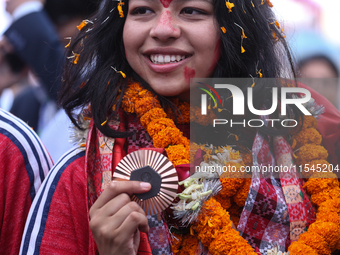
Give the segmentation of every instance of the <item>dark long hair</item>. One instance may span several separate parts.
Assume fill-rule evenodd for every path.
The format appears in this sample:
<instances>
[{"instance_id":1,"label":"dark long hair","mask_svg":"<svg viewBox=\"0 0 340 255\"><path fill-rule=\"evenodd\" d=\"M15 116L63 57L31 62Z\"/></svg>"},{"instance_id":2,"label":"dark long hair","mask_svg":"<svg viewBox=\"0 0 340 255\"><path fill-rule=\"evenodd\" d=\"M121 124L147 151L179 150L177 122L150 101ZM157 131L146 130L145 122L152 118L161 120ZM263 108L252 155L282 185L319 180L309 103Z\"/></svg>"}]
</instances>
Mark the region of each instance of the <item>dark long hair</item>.
<instances>
[{"instance_id":1,"label":"dark long hair","mask_svg":"<svg viewBox=\"0 0 340 255\"><path fill-rule=\"evenodd\" d=\"M112 106L117 103L116 99L118 98L118 109L123 94L127 85L128 79L122 79L122 75L114 71L112 67L123 71L127 76L139 82L148 89L153 90L131 68L126 59L122 36L125 19L128 8L128 0L123 7L125 18L120 18L117 9L117 1L105 0L94 16L89 18L90 22L81 30L77 38L73 39L68 51L69 57L74 53L81 53L78 63L74 64L72 59L66 63L65 71L63 77L64 81L60 95L60 103L75 125L78 125L77 118L73 113L75 109L91 104L92 117L96 126L103 134L113 137L121 137L127 135L110 129L108 125L100 126L111 112ZM275 22L275 17L269 5L270 1L254 0L241 0L235 1L235 7L229 13L224 0L214 0L214 11L217 21L216 27L226 27L227 33L221 32L221 56L212 77L254 77L258 76L258 69L262 69L263 77L280 77L288 61L292 73L295 75L290 53L284 37ZM256 86L254 90L254 97L258 98L260 102L272 97L270 92L261 86ZM242 41L246 52L241 54L241 30L239 26L243 28L248 39ZM166 98L158 96L162 103L166 103ZM246 87L240 89L245 91Z\"/></svg>"}]
</instances>

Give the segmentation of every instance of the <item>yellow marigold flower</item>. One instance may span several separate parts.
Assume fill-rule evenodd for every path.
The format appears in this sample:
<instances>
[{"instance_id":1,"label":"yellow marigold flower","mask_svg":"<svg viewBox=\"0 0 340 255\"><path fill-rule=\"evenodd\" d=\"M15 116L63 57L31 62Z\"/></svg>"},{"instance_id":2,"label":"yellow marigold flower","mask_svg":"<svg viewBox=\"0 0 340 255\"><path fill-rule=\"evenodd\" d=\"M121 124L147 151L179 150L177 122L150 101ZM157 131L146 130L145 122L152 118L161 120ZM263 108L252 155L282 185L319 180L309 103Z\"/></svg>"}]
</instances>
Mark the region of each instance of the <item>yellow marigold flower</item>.
<instances>
[{"instance_id":1,"label":"yellow marigold flower","mask_svg":"<svg viewBox=\"0 0 340 255\"><path fill-rule=\"evenodd\" d=\"M79 60L80 54L76 53L74 53L74 55L73 64L77 64Z\"/></svg>"},{"instance_id":2,"label":"yellow marigold flower","mask_svg":"<svg viewBox=\"0 0 340 255\"><path fill-rule=\"evenodd\" d=\"M149 123L153 120L162 118L166 118L167 116L163 109L161 108L153 108L144 114L140 119L140 121L143 127L146 128Z\"/></svg>"},{"instance_id":3,"label":"yellow marigold flower","mask_svg":"<svg viewBox=\"0 0 340 255\"><path fill-rule=\"evenodd\" d=\"M180 254L183 255L194 255L199 243L199 241L196 236L190 235L186 235L183 239L182 247L180 251Z\"/></svg>"},{"instance_id":4,"label":"yellow marigold flower","mask_svg":"<svg viewBox=\"0 0 340 255\"><path fill-rule=\"evenodd\" d=\"M232 230L232 223L230 219L229 213L224 210L219 202L218 202L213 198L208 199L210 200L205 201L200 213L198 217L198 221L194 224L195 230L198 234L198 238L202 243L203 245L208 246L214 238L215 238L222 234L218 232L223 228ZM207 222L210 221L210 224Z\"/></svg>"},{"instance_id":5,"label":"yellow marigold flower","mask_svg":"<svg viewBox=\"0 0 340 255\"><path fill-rule=\"evenodd\" d=\"M278 29L280 29L281 28L279 23L276 19L275 22L274 22Z\"/></svg>"},{"instance_id":6,"label":"yellow marigold flower","mask_svg":"<svg viewBox=\"0 0 340 255\"><path fill-rule=\"evenodd\" d=\"M328 200L322 203L318 209L319 212L334 212L340 215L340 199L338 198L334 198L330 200Z\"/></svg>"},{"instance_id":7,"label":"yellow marigold flower","mask_svg":"<svg viewBox=\"0 0 340 255\"><path fill-rule=\"evenodd\" d=\"M288 251L289 251L291 255L307 255L305 254L312 255L318 255L317 251L303 243L298 241L295 241L289 246Z\"/></svg>"},{"instance_id":8,"label":"yellow marigold flower","mask_svg":"<svg viewBox=\"0 0 340 255\"><path fill-rule=\"evenodd\" d=\"M189 148L184 147L181 143L180 145L176 145L170 146L166 149L167 155L170 161L172 162L176 162L177 163L173 165L177 165L180 163L185 162L184 164L189 162L190 153Z\"/></svg>"},{"instance_id":9,"label":"yellow marigold flower","mask_svg":"<svg viewBox=\"0 0 340 255\"><path fill-rule=\"evenodd\" d=\"M316 215L316 221L321 222L331 222L337 224L339 227L340 225L340 217L337 212L327 210L323 209L322 211L318 210L318 213Z\"/></svg>"},{"instance_id":10,"label":"yellow marigold flower","mask_svg":"<svg viewBox=\"0 0 340 255\"><path fill-rule=\"evenodd\" d=\"M174 166L176 166L184 164L190 164L190 160L186 159L179 159L181 160L173 161L172 162Z\"/></svg>"},{"instance_id":11,"label":"yellow marigold flower","mask_svg":"<svg viewBox=\"0 0 340 255\"><path fill-rule=\"evenodd\" d=\"M77 27L80 32L82 29L83 28L87 25L88 22L85 20L83 20Z\"/></svg>"},{"instance_id":12,"label":"yellow marigold flower","mask_svg":"<svg viewBox=\"0 0 340 255\"><path fill-rule=\"evenodd\" d=\"M178 124L186 124L190 123L190 103L188 102L182 102L178 107L178 108L180 112L177 117Z\"/></svg>"},{"instance_id":13,"label":"yellow marigold flower","mask_svg":"<svg viewBox=\"0 0 340 255\"><path fill-rule=\"evenodd\" d=\"M331 173L316 173L311 176L311 177L304 185L303 187L307 189L308 194L312 194L310 195L316 194L323 191L324 190L339 187L339 182L335 174Z\"/></svg>"},{"instance_id":14,"label":"yellow marigold flower","mask_svg":"<svg viewBox=\"0 0 340 255\"><path fill-rule=\"evenodd\" d=\"M269 6L269 7L273 7L273 5L270 0L266 0L266 1Z\"/></svg>"},{"instance_id":15,"label":"yellow marigold flower","mask_svg":"<svg viewBox=\"0 0 340 255\"><path fill-rule=\"evenodd\" d=\"M241 53L247 52L246 51L242 45L241 46Z\"/></svg>"},{"instance_id":16,"label":"yellow marigold flower","mask_svg":"<svg viewBox=\"0 0 340 255\"><path fill-rule=\"evenodd\" d=\"M65 48L68 48L70 46L72 38L71 37L68 37L64 39L69 39L69 41L67 45L65 45Z\"/></svg>"},{"instance_id":17,"label":"yellow marigold flower","mask_svg":"<svg viewBox=\"0 0 340 255\"><path fill-rule=\"evenodd\" d=\"M119 11L120 18L123 18L124 17L124 13L122 7L124 4L124 2L119 2L117 5L118 13Z\"/></svg>"},{"instance_id":18,"label":"yellow marigold flower","mask_svg":"<svg viewBox=\"0 0 340 255\"><path fill-rule=\"evenodd\" d=\"M325 241L323 237L315 233L313 235L307 232L305 232L299 236L299 238L298 242L304 243L306 245L310 247L316 251L319 255L331 255L330 249L329 245Z\"/></svg>"},{"instance_id":19,"label":"yellow marigold flower","mask_svg":"<svg viewBox=\"0 0 340 255\"><path fill-rule=\"evenodd\" d=\"M335 198L340 198L340 189L339 187L335 187L333 188L329 188L325 189L322 191L318 193L312 195L311 198L311 202L317 205L318 206L322 205L320 204L328 200Z\"/></svg>"},{"instance_id":20,"label":"yellow marigold flower","mask_svg":"<svg viewBox=\"0 0 340 255\"><path fill-rule=\"evenodd\" d=\"M232 8L235 6L234 3L230 3L229 1L226 1L226 6L229 10L229 13L232 12Z\"/></svg>"},{"instance_id":21,"label":"yellow marigold flower","mask_svg":"<svg viewBox=\"0 0 340 255\"><path fill-rule=\"evenodd\" d=\"M307 115L306 115L304 116L303 117L303 125L302 129L311 128L315 128L316 130L317 126L317 121L315 117Z\"/></svg>"},{"instance_id":22,"label":"yellow marigold flower","mask_svg":"<svg viewBox=\"0 0 340 255\"><path fill-rule=\"evenodd\" d=\"M217 118L213 111L209 109L207 115L201 115L201 111L200 107L190 107L190 122L195 122L200 124L201 125L206 126L212 124L213 120Z\"/></svg>"},{"instance_id":23,"label":"yellow marigold flower","mask_svg":"<svg viewBox=\"0 0 340 255\"><path fill-rule=\"evenodd\" d=\"M148 124L146 129L149 135L152 137L159 132L164 129L168 127L172 127L174 128L176 127L173 121L174 120L172 120L168 118L161 118L159 119L155 119L153 120Z\"/></svg>"},{"instance_id":24,"label":"yellow marigold flower","mask_svg":"<svg viewBox=\"0 0 340 255\"><path fill-rule=\"evenodd\" d=\"M217 195L213 197L217 200L215 201L218 201L220 203L224 210L228 210L231 206L231 201L230 197L227 197L220 194Z\"/></svg>"},{"instance_id":25,"label":"yellow marigold flower","mask_svg":"<svg viewBox=\"0 0 340 255\"><path fill-rule=\"evenodd\" d=\"M170 145L173 145L180 144L180 143L182 136L182 132L175 128L168 127L154 135L153 139L153 143L156 148L165 148Z\"/></svg>"},{"instance_id":26,"label":"yellow marigold flower","mask_svg":"<svg viewBox=\"0 0 340 255\"><path fill-rule=\"evenodd\" d=\"M209 247L209 251L212 255L231 254L247 254L256 255L252 247L248 244L246 240L240 236L239 232L234 229L231 229L227 227L226 227L221 230L221 234L220 234L210 243Z\"/></svg>"},{"instance_id":27,"label":"yellow marigold flower","mask_svg":"<svg viewBox=\"0 0 340 255\"><path fill-rule=\"evenodd\" d=\"M246 178L242 187L241 187L233 197L234 202L239 206L242 207L245 205L246 199L247 199L251 184L251 178L247 178L247 180Z\"/></svg>"},{"instance_id":28,"label":"yellow marigold flower","mask_svg":"<svg viewBox=\"0 0 340 255\"><path fill-rule=\"evenodd\" d=\"M340 238L340 235L339 226L334 223L330 222L319 222L317 221L310 225L307 232L308 233L312 235L317 234L323 237L324 239L328 244L332 252L334 249L336 245Z\"/></svg>"},{"instance_id":29,"label":"yellow marigold flower","mask_svg":"<svg viewBox=\"0 0 340 255\"><path fill-rule=\"evenodd\" d=\"M221 29L223 33L227 33L225 32L227 31L225 27L222 26Z\"/></svg>"},{"instance_id":30,"label":"yellow marigold flower","mask_svg":"<svg viewBox=\"0 0 340 255\"><path fill-rule=\"evenodd\" d=\"M222 185L222 189L220 193L222 195L228 197L230 197L236 194L236 193L243 184L245 180L246 179L240 178L220 178L220 181Z\"/></svg>"},{"instance_id":31,"label":"yellow marigold flower","mask_svg":"<svg viewBox=\"0 0 340 255\"><path fill-rule=\"evenodd\" d=\"M135 102L135 111L137 115L138 116L140 117L153 108L161 108L161 106L159 102L156 98L150 97L145 97L147 98L142 98L139 100Z\"/></svg>"},{"instance_id":32,"label":"yellow marigold flower","mask_svg":"<svg viewBox=\"0 0 340 255\"><path fill-rule=\"evenodd\" d=\"M177 234L173 233L171 235L171 242L172 250L174 254L178 254L179 252L179 250L182 244L183 238L181 234Z\"/></svg>"},{"instance_id":33,"label":"yellow marigold flower","mask_svg":"<svg viewBox=\"0 0 340 255\"><path fill-rule=\"evenodd\" d=\"M320 160L326 160L328 156L328 152L327 151L323 146L311 144L307 144L302 147L299 150L296 154L297 157L296 162L299 165L303 165L310 161L319 159Z\"/></svg>"},{"instance_id":34,"label":"yellow marigold flower","mask_svg":"<svg viewBox=\"0 0 340 255\"><path fill-rule=\"evenodd\" d=\"M306 144L313 144L320 145L322 141L322 137L320 133L314 128L307 128L302 130L300 130L302 131L292 137L293 140L296 140L296 143L292 144L292 148L299 148L305 145Z\"/></svg>"}]
</instances>

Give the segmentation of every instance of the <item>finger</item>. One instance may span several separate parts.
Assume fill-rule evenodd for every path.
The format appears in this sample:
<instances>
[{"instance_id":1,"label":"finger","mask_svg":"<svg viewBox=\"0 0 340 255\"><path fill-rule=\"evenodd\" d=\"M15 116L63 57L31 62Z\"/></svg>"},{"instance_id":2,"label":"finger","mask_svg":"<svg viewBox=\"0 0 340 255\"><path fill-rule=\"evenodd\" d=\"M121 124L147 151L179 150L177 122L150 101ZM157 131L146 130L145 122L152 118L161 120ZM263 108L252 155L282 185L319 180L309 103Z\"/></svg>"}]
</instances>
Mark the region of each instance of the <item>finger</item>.
<instances>
[{"instance_id":1,"label":"finger","mask_svg":"<svg viewBox=\"0 0 340 255\"><path fill-rule=\"evenodd\" d=\"M138 212L132 212L125 220L117 230L120 234L119 237L123 240L128 240L132 237L136 230L137 229L139 229L139 231L147 233L149 230L148 221L146 216L145 215Z\"/></svg>"},{"instance_id":2,"label":"finger","mask_svg":"<svg viewBox=\"0 0 340 255\"><path fill-rule=\"evenodd\" d=\"M144 210L135 202L130 202L123 207L116 213L111 217L110 218L111 223L112 221L112 226L111 224L112 229L115 229L120 227L126 219L127 218L128 218L131 213L136 212L137 212L145 216L146 217Z\"/></svg>"},{"instance_id":3,"label":"finger","mask_svg":"<svg viewBox=\"0 0 340 255\"><path fill-rule=\"evenodd\" d=\"M150 190L152 188L151 187L150 183L141 182L135 181L121 181L117 182L111 182L110 184L104 191L93 205L91 208L92 211L95 211L102 207L118 195L122 193L128 193L126 194L131 195L134 193L144 193Z\"/></svg>"}]
</instances>

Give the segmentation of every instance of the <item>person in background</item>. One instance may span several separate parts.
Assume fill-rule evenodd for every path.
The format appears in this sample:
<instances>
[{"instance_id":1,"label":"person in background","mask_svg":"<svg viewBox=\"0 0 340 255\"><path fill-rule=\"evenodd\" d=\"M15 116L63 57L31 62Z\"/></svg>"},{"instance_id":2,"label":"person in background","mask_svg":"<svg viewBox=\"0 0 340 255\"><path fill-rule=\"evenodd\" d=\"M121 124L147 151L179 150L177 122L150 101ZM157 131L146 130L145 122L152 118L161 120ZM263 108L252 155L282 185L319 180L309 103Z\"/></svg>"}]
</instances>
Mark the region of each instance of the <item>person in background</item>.
<instances>
[{"instance_id":1,"label":"person in background","mask_svg":"<svg viewBox=\"0 0 340 255\"><path fill-rule=\"evenodd\" d=\"M320 55L313 55L309 57L303 59L298 62L299 76L299 77L304 78L338 78L339 76L339 72L338 68L334 62L328 57L325 55Z\"/></svg>"},{"instance_id":2,"label":"person in background","mask_svg":"<svg viewBox=\"0 0 340 255\"><path fill-rule=\"evenodd\" d=\"M34 131L26 124L21 120L8 112L0 109L0 205L0 254L18 254L25 223L31 205L40 186L47 174L53 163L47 151Z\"/></svg>"},{"instance_id":3,"label":"person in background","mask_svg":"<svg viewBox=\"0 0 340 255\"><path fill-rule=\"evenodd\" d=\"M9 111L13 104L15 98L25 87L28 83L28 70L25 65L25 64L16 54L12 53L6 53L0 50L0 78L1 76L0 83L0 107L5 110Z\"/></svg>"},{"instance_id":4,"label":"person in background","mask_svg":"<svg viewBox=\"0 0 340 255\"><path fill-rule=\"evenodd\" d=\"M64 0L47 0L46 2L42 0L33 1L25 0L7 0L6 10L13 16L13 22L4 35L5 37L2 42L3 47L9 50L14 50L33 70L39 79L50 100L55 104L60 87L61 75L61 68L63 64L64 46L69 42L63 38L73 36L78 31L77 27L84 17L95 11L97 7L96 1ZM43 121L40 126L39 134L43 142L49 151L53 159L57 161L62 154L73 146L69 143L68 130L70 122L62 110L57 111L51 106L45 112L44 120L49 117L49 121ZM27 91L22 97L22 101L15 106L23 110L27 109L26 105L32 100L32 95L31 91Z\"/></svg>"},{"instance_id":5,"label":"person in background","mask_svg":"<svg viewBox=\"0 0 340 255\"><path fill-rule=\"evenodd\" d=\"M325 54L319 53L321 54L311 54L299 60L297 64L298 70L298 76L302 83L306 84L310 87L314 89L322 95L326 97L333 105L340 109L340 92L339 73L339 69L334 60Z\"/></svg>"}]
</instances>

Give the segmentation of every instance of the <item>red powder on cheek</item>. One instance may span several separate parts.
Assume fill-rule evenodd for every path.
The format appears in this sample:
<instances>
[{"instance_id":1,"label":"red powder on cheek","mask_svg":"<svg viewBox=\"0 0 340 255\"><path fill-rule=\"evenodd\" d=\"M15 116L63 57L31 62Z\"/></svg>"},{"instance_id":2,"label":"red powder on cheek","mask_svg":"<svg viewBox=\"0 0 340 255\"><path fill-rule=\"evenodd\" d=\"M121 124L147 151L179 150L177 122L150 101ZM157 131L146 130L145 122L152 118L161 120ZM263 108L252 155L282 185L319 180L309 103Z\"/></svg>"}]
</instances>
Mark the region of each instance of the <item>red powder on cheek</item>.
<instances>
[{"instance_id":1,"label":"red powder on cheek","mask_svg":"<svg viewBox=\"0 0 340 255\"><path fill-rule=\"evenodd\" d=\"M195 77L195 70L188 67L185 67L184 70L184 76L185 80L188 84L190 83L190 79Z\"/></svg>"},{"instance_id":2,"label":"red powder on cheek","mask_svg":"<svg viewBox=\"0 0 340 255\"><path fill-rule=\"evenodd\" d=\"M220 45L221 43L221 39L219 38L216 43L214 51L214 57L210 67L208 70L209 71L213 71L215 68L220 57L221 53Z\"/></svg>"},{"instance_id":3,"label":"red powder on cheek","mask_svg":"<svg viewBox=\"0 0 340 255\"><path fill-rule=\"evenodd\" d=\"M172 1L173 0L160 0L160 1L165 8L168 8L170 4Z\"/></svg>"}]
</instances>

